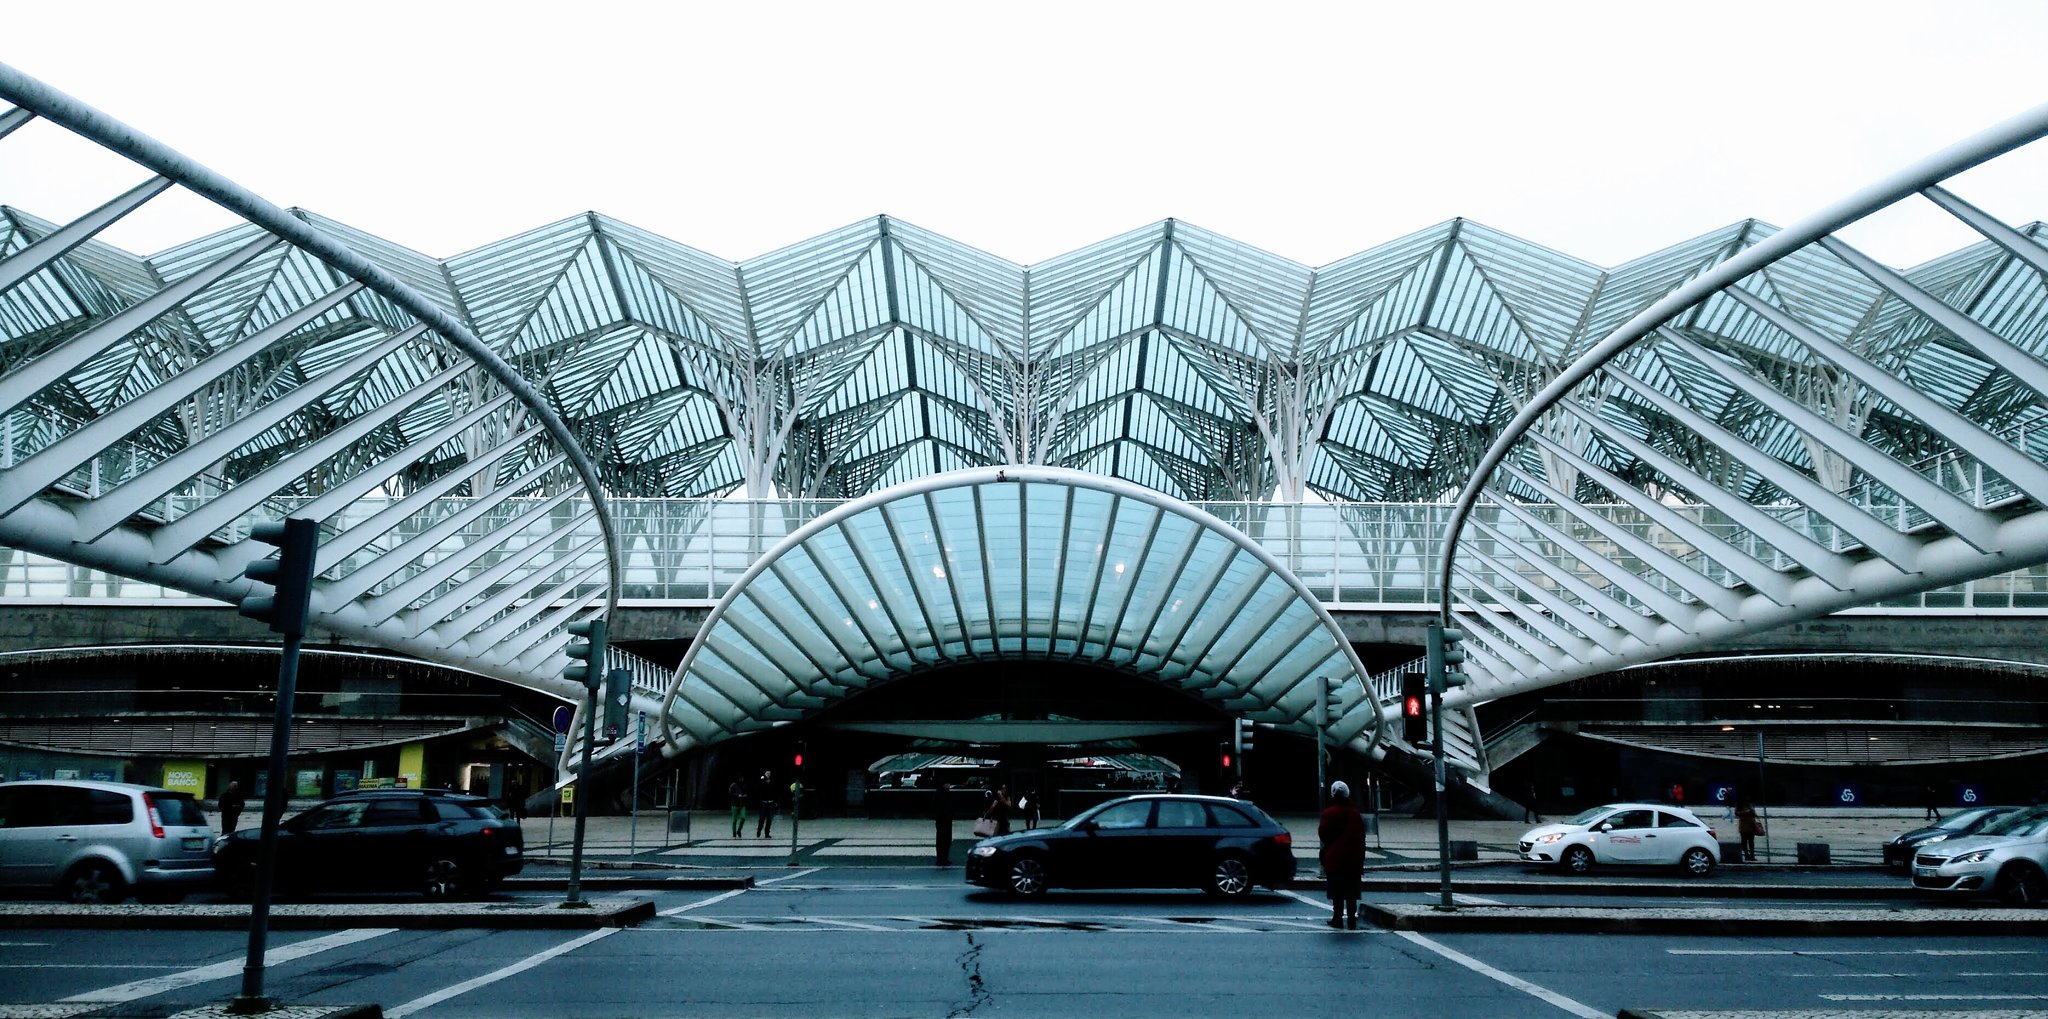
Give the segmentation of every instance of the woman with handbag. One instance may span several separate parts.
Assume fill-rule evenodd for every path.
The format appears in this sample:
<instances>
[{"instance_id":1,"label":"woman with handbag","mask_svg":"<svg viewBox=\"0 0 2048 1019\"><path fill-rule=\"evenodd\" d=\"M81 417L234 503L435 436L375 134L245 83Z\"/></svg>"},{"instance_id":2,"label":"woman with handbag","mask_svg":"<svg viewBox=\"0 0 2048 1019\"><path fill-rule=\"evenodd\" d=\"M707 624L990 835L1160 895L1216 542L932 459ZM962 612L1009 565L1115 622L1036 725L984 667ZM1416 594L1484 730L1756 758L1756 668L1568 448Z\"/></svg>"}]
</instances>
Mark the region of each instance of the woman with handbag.
<instances>
[{"instance_id":1,"label":"woman with handbag","mask_svg":"<svg viewBox=\"0 0 2048 1019\"><path fill-rule=\"evenodd\" d=\"M1006 786L998 786L992 791L982 818L978 820L975 829L976 835L985 837L1008 834L1010 830L1009 817L1011 803L1007 795Z\"/></svg>"}]
</instances>

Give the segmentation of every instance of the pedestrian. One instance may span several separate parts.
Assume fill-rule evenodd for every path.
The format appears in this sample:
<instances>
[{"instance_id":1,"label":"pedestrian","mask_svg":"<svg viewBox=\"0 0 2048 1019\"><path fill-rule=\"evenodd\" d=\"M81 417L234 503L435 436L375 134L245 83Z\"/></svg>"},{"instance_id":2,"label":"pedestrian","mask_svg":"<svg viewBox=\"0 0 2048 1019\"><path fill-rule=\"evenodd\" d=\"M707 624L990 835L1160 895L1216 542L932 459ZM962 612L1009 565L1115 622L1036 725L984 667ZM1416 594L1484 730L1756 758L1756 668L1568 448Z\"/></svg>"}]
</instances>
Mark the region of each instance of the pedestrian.
<instances>
[{"instance_id":1,"label":"pedestrian","mask_svg":"<svg viewBox=\"0 0 2048 1019\"><path fill-rule=\"evenodd\" d=\"M743 778L735 775L727 790L730 803L732 838L739 838L743 836L747 814L749 791Z\"/></svg>"},{"instance_id":2,"label":"pedestrian","mask_svg":"<svg viewBox=\"0 0 2048 1019\"><path fill-rule=\"evenodd\" d=\"M760 776L755 791L755 807L757 812L756 837L772 837L773 820L778 806L771 773L765 770Z\"/></svg>"},{"instance_id":3,"label":"pedestrian","mask_svg":"<svg viewBox=\"0 0 2048 1019\"><path fill-rule=\"evenodd\" d=\"M1351 801L1349 787L1344 781L1335 781L1330 786L1330 802L1320 816L1318 830L1320 845L1319 860L1325 876L1328 897L1332 903L1332 914L1328 925L1340 929L1357 929L1357 918L1365 850L1365 827L1362 817Z\"/></svg>"},{"instance_id":4,"label":"pedestrian","mask_svg":"<svg viewBox=\"0 0 2048 1019\"><path fill-rule=\"evenodd\" d=\"M949 867L951 863L951 846L953 838L954 817L950 782L940 781L934 795L933 815L935 823L935 865L941 867Z\"/></svg>"},{"instance_id":5,"label":"pedestrian","mask_svg":"<svg viewBox=\"0 0 2048 1019\"><path fill-rule=\"evenodd\" d=\"M1019 798L1018 806L1022 819L1028 828L1035 828L1039 826L1042 813L1042 802L1038 792L1035 788L1028 791Z\"/></svg>"},{"instance_id":6,"label":"pedestrian","mask_svg":"<svg viewBox=\"0 0 2048 1019\"><path fill-rule=\"evenodd\" d=\"M1540 823L1542 819L1536 807L1537 791L1534 781L1524 784L1524 823Z\"/></svg>"},{"instance_id":7,"label":"pedestrian","mask_svg":"<svg viewBox=\"0 0 2048 1019\"><path fill-rule=\"evenodd\" d=\"M994 836L1007 835L1010 831L1010 813L1012 806L1007 794L1007 786L999 785L990 791L983 816L993 821L995 827Z\"/></svg>"},{"instance_id":8,"label":"pedestrian","mask_svg":"<svg viewBox=\"0 0 2048 1019\"><path fill-rule=\"evenodd\" d=\"M1923 787L1923 801L1925 805L1925 819L1940 821L1942 817L1937 804L1938 797L1934 786L1930 784Z\"/></svg>"},{"instance_id":9,"label":"pedestrian","mask_svg":"<svg viewBox=\"0 0 2048 1019\"><path fill-rule=\"evenodd\" d=\"M238 782L231 780L219 798L218 809L221 816L221 834L229 834L236 830L239 817L246 805L244 797L240 790Z\"/></svg>"},{"instance_id":10,"label":"pedestrian","mask_svg":"<svg viewBox=\"0 0 2048 1019\"><path fill-rule=\"evenodd\" d=\"M1669 793L1669 799L1671 804L1675 806L1683 807L1684 803L1684 788L1682 784L1675 782L1670 786Z\"/></svg>"},{"instance_id":11,"label":"pedestrian","mask_svg":"<svg viewBox=\"0 0 2048 1019\"><path fill-rule=\"evenodd\" d=\"M1757 814L1755 807L1746 800L1738 796L1734 812L1736 817L1738 833L1740 837L1742 857L1745 862L1756 862L1755 840L1758 835L1764 834L1765 829Z\"/></svg>"}]
</instances>

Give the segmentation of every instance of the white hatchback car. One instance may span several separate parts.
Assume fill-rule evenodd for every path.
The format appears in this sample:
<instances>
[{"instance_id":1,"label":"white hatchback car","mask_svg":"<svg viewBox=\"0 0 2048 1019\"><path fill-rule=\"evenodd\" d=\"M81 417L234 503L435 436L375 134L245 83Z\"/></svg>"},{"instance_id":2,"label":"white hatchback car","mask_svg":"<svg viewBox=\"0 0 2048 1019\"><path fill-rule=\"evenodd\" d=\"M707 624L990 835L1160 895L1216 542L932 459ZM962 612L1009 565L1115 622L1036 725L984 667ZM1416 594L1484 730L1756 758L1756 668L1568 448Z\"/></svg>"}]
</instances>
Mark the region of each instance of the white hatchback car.
<instances>
[{"instance_id":1,"label":"white hatchback car","mask_svg":"<svg viewBox=\"0 0 2048 1019\"><path fill-rule=\"evenodd\" d=\"M1522 836L1518 846L1522 861L1557 866L1574 873L1584 873L1597 864L1677 867L1684 874L1697 877L1710 874L1720 860L1717 833L1685 808L1659 804L1623 803L1592 808L1561 822L1538 826Z\"/></svg>"},{"instance_id":2,"label":"white hatchback car","mask_svg":"<svg viewBox=\"0 0 2048 1019\"><path fill-rule=\"evenodd\" d=\"M1961 895L1991 895L2017 906L2038 906L2048 899L2048 806L2035 806L2008 813L1987 823L1974 834L1922 846L1911 861L1914 888Z\"/></svg>"}]
</instances>

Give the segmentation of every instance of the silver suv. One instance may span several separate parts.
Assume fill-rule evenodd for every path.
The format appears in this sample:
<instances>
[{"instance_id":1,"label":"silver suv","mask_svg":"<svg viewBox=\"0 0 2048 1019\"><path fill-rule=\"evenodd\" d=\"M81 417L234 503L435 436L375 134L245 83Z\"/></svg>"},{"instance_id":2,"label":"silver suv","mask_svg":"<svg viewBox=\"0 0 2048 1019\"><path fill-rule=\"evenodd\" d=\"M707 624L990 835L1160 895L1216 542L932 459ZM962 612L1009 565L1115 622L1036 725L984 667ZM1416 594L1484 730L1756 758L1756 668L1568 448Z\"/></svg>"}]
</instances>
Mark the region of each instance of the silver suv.
<instances>
[{"instance_id":1,"label":"silver suv","mask_svg":"<svg viewBox=\"0 0 2048 1019\"><path fill-rule=\"evenodd\" d=\"M191 795L161 788L113 782L59 780L0 783L0 884L17 888L56 889L74 903L116 903L132 894L146 902L173 902L213 880L208 820Z\"/></svg>"}]
</instances>

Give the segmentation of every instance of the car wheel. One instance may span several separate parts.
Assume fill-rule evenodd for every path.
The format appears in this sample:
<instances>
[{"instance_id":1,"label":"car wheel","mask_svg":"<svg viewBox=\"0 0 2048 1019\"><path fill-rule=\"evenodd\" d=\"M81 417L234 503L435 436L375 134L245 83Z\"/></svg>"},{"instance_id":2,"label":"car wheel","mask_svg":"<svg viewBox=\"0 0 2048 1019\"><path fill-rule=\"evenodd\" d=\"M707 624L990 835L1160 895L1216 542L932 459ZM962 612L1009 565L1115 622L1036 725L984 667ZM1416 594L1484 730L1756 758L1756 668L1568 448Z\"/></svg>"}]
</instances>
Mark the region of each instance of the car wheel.
<instances>
[{"instance_id":1,"label":"car wheel","mask_svg":"<svg viewBox=\"0 0 2048 1019\"><path fill-rule=\"evenodd\" d=\"M1042 896L1047 890L1046 869L1044 863L1038 856L1022 855L1011 861L1008 877L1008 887L1013 893L1023 896Z\"/></svg>"},{"instance_id":2,"label":"car wheel","mask_svg":"<svg viewBox=\"0 0 2048 1019\"><path fill-rule=\"evenodd\" d=\"M1218 857L1213 865L1210 879L1207 889L1211 894L1234 898L1246 896L1253 890L1253 880L1249 863L1244 857L1233 854L1226 854Z\"/></svg>"},{"instance_id":3,"label":"car wheel","mask_svg":"<svg viewBox=\"0 0 2048 1019\"><path fill-rule=\"evenodd\" d=\"M1994 885L1995 893L2000 900L2012 905L2022 907L2039 907L2048 896L2048 879L2039 868L2025 862L2015 862L2006 866L1998 875Z\"/></svg>"},{"instance_id":4,"label":"car wheel","mask_svg":"<svg viewBox=\"0 0 2048 1019\"><path fill-rule=\"evenodd\" d=\"M1561 855L1561 864L1564 869L1575 874L1584 874L1591 870L1595 861L1593 854L1590 849L1584 846L1571 846Z\"/></svg>"},{"instance_id":5,"label":"car wheel","mask_svg":"<svg viewBox=\"0 0 2048 1019\"><path fill-rule=\"evenodd\" d=\"M1690 877L1705 877L1713 871L1715 864L1711 853L1702 847L1689 848L1682 856L1679 866L1681 873Z\"/></svg>"},{"instance_id":6,"label":"car wheel","mask_svg":"<svg viewBox=\"0 0 2048 1019\"><path fill-rule=\"evenodd\" d=\"M460 897L466 889L467 879L461 866L454 861L443 858L434 858L426 865L422 890L426 897L433 899L448 899Z\"/></svg>"},{"instance_id":7,"label":"car wheel","mask_svg":"<svg viewBox=\"0 0 2048 1019\"><path fill-rule=\"evenodd\" d=\"M112 864L102 860L87 860L76 865L66 876L63 887L67 900L76 904L112 904L122 902L126 897L125 883L119 872Z\"/></svg>"}]
</instances>

